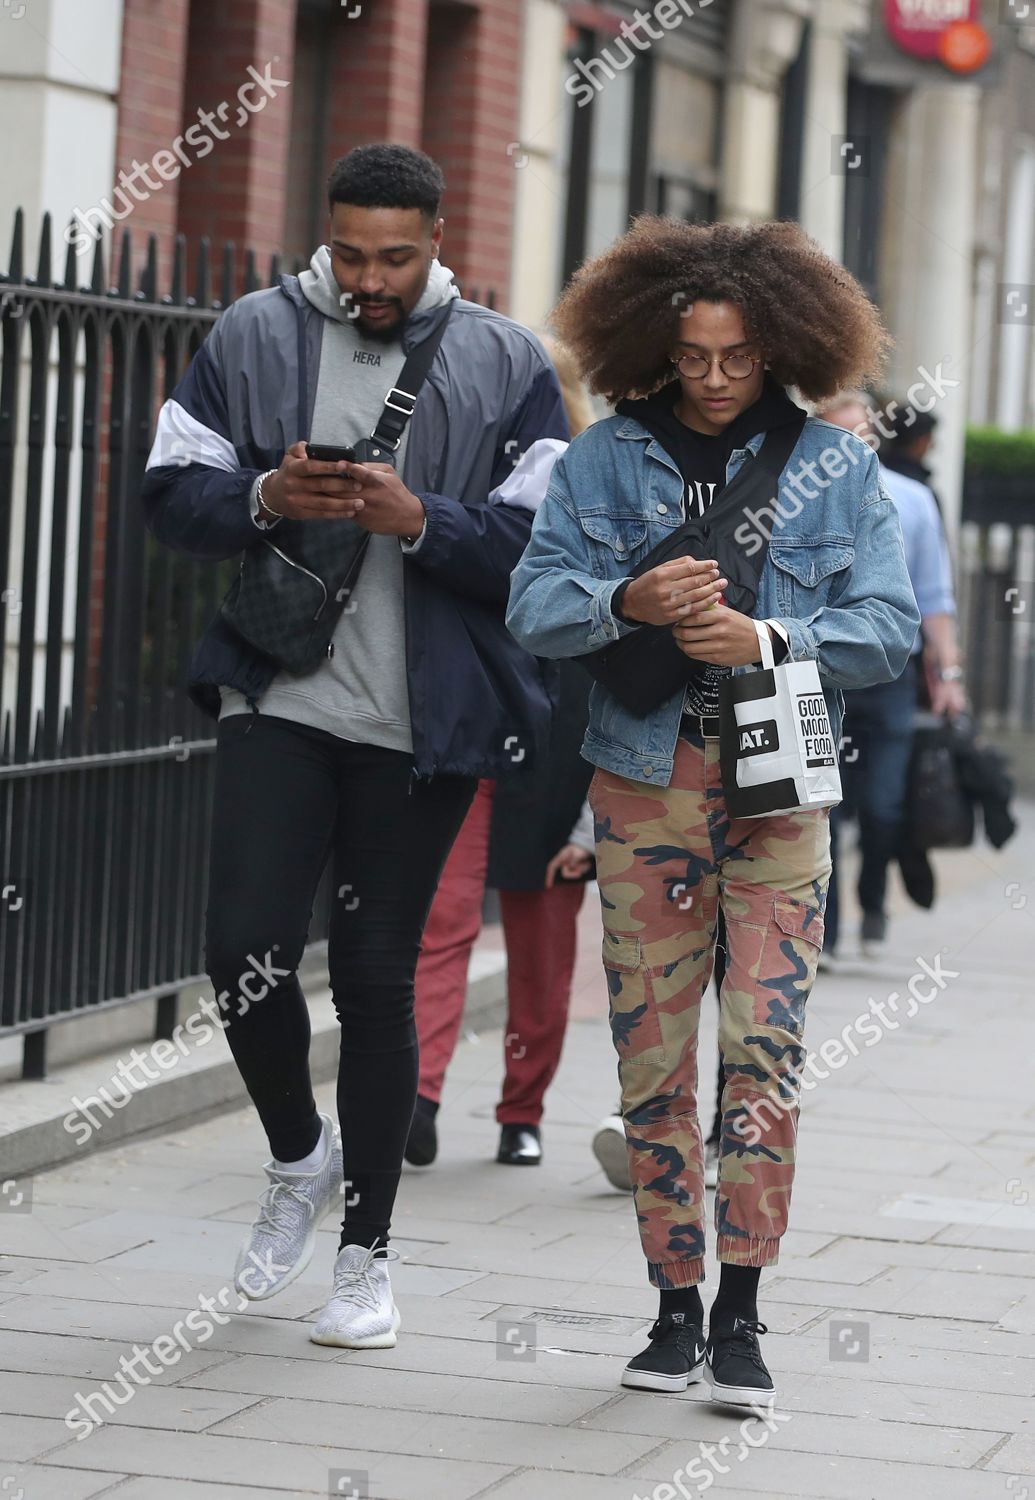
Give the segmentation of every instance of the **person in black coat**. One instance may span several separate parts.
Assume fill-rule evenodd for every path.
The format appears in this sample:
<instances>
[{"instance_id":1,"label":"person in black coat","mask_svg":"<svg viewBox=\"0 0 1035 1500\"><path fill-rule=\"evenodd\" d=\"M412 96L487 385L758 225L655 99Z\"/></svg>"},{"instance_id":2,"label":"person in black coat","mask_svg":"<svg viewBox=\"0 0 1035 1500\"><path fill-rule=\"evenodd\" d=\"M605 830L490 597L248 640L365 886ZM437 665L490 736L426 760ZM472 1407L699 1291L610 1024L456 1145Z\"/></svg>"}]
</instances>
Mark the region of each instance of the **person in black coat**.
<instances>
[{"instance_id":1,"label":"person in black coat","mask_svg":"<svg viewBox=\"0 0 1035 1500\"><path fill-rule=\"evenodd\" d=\"M497 888L507 954L507 1016L504 1031L504 1079L496 1116L501 1129L497 1161L513 1165L537 1165L542 1157L540 1129L544 1096L559 1063L566 1028L577 941L577 920L587 881L594 873L592 817L584 800L593 769L579 754L587 720L590 679L576 664L561 663L558 708L548 749L540 764L500 782L482 781L442 875L426 928L416 979L416 1012L420 1057L418 1098L405 1156L412 1165L430 1165L437 1153L437 1114L445 1073L458 1039L464 1009L470 953L480 930L485 886Z\"/></svg>"},{"instance_id":2,"label":"person in black coat","mask_svg":"<svg viewBox=\"0 0 1035 1500\"><path fill-rule=\"evenodd\" d=\"M577 944L577 920L587 881L595 874L593 820L585 799L593 768L580 754L588 718L589 676L576 663L542 663L542 668L555 677L556 707L547 753L535 764L516 767L515 775L481 783L445 866L426 926L416 976L416 1014L420 1059L417 1102L405 1155L411 1165L430 1165L437 1153L437 1115L444 1079L462 1024L470 954L480 930L485 887L498 889L507 955L508 1014L504 1034L504 1079L496 1116L501 1128L497 1160L508 1165L536 1165L543 1157L540 1130L544 1096L559 1064L566 1028ZM550 439L523 453L512 478L495 496L511 504L535 504L542 495L550 468L566 445ZM546 340L557 371L573 436L590 424L593 413L566 351Z\"/></svg>"}]
</instances>

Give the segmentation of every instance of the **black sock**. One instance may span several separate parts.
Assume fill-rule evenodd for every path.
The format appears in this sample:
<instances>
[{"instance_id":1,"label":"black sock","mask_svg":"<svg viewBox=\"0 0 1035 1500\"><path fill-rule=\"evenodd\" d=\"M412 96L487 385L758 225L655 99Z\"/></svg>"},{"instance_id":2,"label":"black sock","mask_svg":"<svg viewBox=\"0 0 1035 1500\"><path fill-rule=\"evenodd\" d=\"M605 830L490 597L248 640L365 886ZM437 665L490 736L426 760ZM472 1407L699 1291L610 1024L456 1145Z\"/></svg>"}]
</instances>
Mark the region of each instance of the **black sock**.
<instances>
[{"instance_id":1,"label":"black sock","mask_svg":"<svg viewBox=\"0 0 1035 1500\"><path fill-rule=\"evenodd\" d=\"M719 1289L710 1314L710 1330L717 1331L720 1326L727 1331L731 1331L734 1319L739 1318L748 1321L757 1321L757 1291L762 1268L722 1263L721 1267Z\"/></svg>"},{"instance_id":2,"label":"black sock","mask_svg":"<svg viewBox=\"0 0 1035 1500\"><path fill-rule=\"evenodd\" d=\"M700 1292L697 1286L660 1291L660 1299L659 1316L676 1313L683 1313L687 1321L702 1328L704 1311Z\"/></svg>"}]
</instances>

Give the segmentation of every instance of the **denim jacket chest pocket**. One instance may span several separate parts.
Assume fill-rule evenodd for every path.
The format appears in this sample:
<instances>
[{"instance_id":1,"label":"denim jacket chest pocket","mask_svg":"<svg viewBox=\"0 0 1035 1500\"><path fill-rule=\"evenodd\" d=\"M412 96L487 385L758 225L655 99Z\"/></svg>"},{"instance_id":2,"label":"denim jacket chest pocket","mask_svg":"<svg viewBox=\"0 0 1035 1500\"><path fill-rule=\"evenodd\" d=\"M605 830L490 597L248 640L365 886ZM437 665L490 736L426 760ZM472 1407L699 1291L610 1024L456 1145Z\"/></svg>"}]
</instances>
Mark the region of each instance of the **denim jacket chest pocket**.
<instances>
[{"instance_id":1,"label":"denim jacket chest pocket","mask_svg":"<svg viewBox=\"0 0 1035 1500\"><path fill-rule=\"evenodd\" d=\"M602 579L609 579L625 576L636 563L683 521L680 503L661 500L654 505L654 510L619 513L608 510L580 512L578 517L581 530L591 543L590 553L594 575Z\"/></svg>"},{"instance_id":2,"label":"denim jacket chest pocket","mask_svg":"<svg viewBox=\"0 0 1035 1500\"><path fill-rule=\"evenodd\" d=\"M804 617L821 607L839 590L855 557L854 545L838 540L822 540L797 543L771 543L768 555L774 569L777 604L782 613Z\"/></svg>"}]
</instances>

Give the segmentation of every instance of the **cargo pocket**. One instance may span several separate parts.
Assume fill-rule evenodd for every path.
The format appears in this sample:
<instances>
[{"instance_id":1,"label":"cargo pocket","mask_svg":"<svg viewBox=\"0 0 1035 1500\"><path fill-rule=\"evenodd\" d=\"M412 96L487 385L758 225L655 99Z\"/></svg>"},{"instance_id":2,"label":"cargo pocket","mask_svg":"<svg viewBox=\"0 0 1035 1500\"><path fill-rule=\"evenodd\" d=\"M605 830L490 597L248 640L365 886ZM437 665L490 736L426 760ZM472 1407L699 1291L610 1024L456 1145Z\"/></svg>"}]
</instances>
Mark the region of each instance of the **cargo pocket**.
<instances>
[{"instance_id":1,"label":"cargo pocket","mask_svg":"<svg viewBox=\"0 0 1035 1500\"><path fill-rule=\"evenodd\" d=\"M692 982L692 966L702 958L703 950L694 949L693 939L684 934L646 943L639 937L604 933L602 953L609 993L609 1017L614 1044L621 1063L670 1066L680 1058L687 1029L696 1026L696 1014L691 1020L682 994Z\"/></svg>"},{"instance_id":2,"label":"cargo pocket","mask_svg":"<svg viewBox=\"0 0 1035 1500\"><path fill-rule=\"evenodd\" d=\"M626 1063L655 1064L664 1061L662 1037L646 971L641 961L640 941L638 937L613 935L604 931L602 955L609 995L609 1018L613 1041L620 1060Z\"/></svg>"},{"instance_id":3,"label":"cargo pocket","mask_svg":"<svg viewBox=\"0 0 1035 1500\"><path fill-rule=\"evenodd\" d=\"M822 911L817 905L786 896L774 897L771 919L764 944L755 993L753 1016L756 1025L779 1028L799 1037L803 1036L805 1005L815 977L817 963L823 945L824 919Z\"/></svg>"}]
</instances>

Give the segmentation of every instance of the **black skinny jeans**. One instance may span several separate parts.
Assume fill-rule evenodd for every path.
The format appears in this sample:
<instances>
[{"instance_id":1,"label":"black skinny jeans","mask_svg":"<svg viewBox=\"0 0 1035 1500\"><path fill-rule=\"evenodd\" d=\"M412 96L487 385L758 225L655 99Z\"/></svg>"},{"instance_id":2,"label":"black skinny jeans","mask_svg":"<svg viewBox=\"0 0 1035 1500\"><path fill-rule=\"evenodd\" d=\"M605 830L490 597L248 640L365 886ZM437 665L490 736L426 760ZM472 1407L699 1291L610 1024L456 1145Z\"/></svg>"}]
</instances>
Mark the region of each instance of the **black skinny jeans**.
<instances>
[{"instance_id":1,"label":"black skinny jeans","mask_svg":"<svg viewBox=\"0 0 1035 1500\"><path fill-rule=\"evenodd\" d=\"M417 1042L414 1021L414 977L424 925L444 863L473 798L477 778L438 776L428 782L411 780L412 755L357 743L282 718L251 713L229 716L218 725L206 940L206 969L217 991L230 993L223 1010L229 1046L267 1134L274 1159L296 1161L315 1148L321 1132L309 1074L310 1020L296 972L306 942L316 888L330 854L335 892L328 947L330 981L342 1038L336 1094L348 1191L340 1245L386 1243L417 1091ZM255 1003L236 1004L246 974L245 992L258 993L257 970L288 970Z\"/></svg>"}]
</instances>

